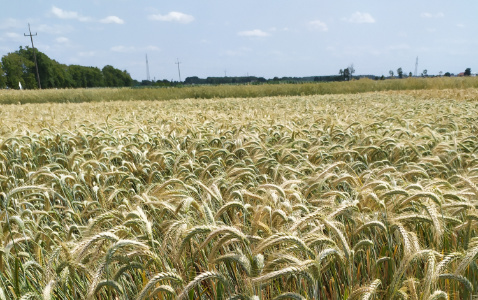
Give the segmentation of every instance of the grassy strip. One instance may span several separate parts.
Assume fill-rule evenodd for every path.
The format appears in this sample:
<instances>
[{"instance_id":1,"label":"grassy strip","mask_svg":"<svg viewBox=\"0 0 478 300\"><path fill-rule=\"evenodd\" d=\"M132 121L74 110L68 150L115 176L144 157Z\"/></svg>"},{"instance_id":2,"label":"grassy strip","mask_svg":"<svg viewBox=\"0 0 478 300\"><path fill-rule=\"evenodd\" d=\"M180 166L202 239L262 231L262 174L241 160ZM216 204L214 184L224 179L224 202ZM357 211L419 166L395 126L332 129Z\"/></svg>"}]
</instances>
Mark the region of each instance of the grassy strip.
<instances>
[{"instance_id":1,"label":"grassy strip","mask_svg":"<svg viewBox=\"0 0 478 300\"><path fill-rule=\"evenodd\" d=\"M192 86L173 88L141 89L124 88L112 89L99 88L95 89L29 90L20 91L12 90L0 90L0 104L6 104L45 103L49 102L58 103L72 103L89 102L143 100L164 100L193 98L198 99L229 98L250 98L274 96L291 96L337 94L349 94L376 91L403 90L453 89L478 88L478 77L469 77L451 78L444 77L440 78L411 78L399 80L393 80L375 81L368 79L346 82L312 83L297 84L231 85L209 86Z\"/></svg>"}]
</instances>

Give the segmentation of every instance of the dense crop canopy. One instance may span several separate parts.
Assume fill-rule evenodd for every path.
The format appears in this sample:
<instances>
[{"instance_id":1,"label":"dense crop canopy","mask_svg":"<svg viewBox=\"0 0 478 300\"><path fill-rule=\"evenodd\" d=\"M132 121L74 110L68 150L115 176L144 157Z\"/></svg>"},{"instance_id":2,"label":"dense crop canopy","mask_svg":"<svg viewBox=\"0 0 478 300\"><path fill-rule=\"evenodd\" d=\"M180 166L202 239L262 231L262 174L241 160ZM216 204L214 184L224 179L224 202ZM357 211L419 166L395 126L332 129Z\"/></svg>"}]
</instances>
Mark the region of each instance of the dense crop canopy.
<instances>
[{"instance_id":1,"label":"dense crop canopy","mask_svg":"<svg viewBox=\"0 0 478 300\"><path fill-rule=\"evenodd\" d=\"M449 90L437 92L390 92L347 95L205 100L184 100L160 102L118 102L79 104L37 104L2 106L0 124L0 299L356 299L436 299L448 296L463 300L477 293L478 285L478 135L478 90Z\"/></svg>"}]
</instances>

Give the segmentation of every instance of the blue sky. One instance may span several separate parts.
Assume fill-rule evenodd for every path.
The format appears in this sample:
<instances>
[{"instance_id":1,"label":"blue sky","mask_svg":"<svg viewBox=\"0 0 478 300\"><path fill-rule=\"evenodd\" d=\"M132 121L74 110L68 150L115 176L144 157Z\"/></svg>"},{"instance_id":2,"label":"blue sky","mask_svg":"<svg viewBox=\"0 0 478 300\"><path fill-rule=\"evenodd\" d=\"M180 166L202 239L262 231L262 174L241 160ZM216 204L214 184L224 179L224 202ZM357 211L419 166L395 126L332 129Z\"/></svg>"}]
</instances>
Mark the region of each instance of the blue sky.
<instances>
[{"instance_id":1,"label":"blue sky","mask_svg":"<svg viewBox=\"0 0 478 300\"><path fill-rule=\"evenodd\" d=\"M129 72L135 80L146 79L145 55L148 55L151 79L178 79L176 60L179 59L182 79L191 76L242 76L249 75L266 77L303 76L338 74L338 70L353 64L357 74L387 75L401 66L404 72L415 72L415 57L419 57L418 74L427 69L429 74L444 72L459 73L470 67L474 73L478 71L478 0L457 1L443 0L427 1L379 1L361 0L328 1L308 0L287 1L279 0L242 1L212 0L159 1L145 0L93 0L71 1L49 0L30 0L3 2L0 20L0 57L30 43L29 37L24 37L30 23L33 33L39 33L34 39L35 47L60 63L102 67L108 64Z\"/></svg>"}]
</instances>

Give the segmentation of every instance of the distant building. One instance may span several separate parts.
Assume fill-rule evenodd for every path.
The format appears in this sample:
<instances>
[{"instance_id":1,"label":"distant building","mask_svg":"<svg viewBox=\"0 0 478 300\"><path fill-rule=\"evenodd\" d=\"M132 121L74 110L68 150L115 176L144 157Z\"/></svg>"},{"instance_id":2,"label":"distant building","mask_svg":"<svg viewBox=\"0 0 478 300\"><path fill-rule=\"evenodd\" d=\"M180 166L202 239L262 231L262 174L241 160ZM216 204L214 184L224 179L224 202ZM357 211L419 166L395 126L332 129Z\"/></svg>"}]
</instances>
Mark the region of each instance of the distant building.
<instances>
[{"instance_id":1,"label":"distant building","mask_svg":"<svg viewBox=\"0 0 478 300\"><path fill-rule=\"evenodd\" d=\"M462 72L456 75L459 77L464 77L465 76L464 72Z\"/></svg>"}]
</instances>

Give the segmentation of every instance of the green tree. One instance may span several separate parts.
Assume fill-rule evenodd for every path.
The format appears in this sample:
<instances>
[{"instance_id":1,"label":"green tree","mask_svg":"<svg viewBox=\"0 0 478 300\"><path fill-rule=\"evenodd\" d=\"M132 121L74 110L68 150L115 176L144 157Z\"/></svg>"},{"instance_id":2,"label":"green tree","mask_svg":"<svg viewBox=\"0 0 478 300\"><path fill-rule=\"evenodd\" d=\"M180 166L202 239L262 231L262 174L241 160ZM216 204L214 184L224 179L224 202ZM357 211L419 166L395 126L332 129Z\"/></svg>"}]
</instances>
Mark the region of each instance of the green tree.
<instances>
[{"instance_id":1,"label":"green tree","mask_svg":"<svg viewBox=\"0 0 478 300\"><path fill-rule=\"evenodd\" d=\"M128 87L133 85L133 79L132 79L130 74L125 70L122 71L123 86Z\"/></svg>"},{"instance_id":2,"label":"green tree","mask_svg":"<svg viewBox=\"0 0 478 300\"><path fill-rule=\"evenodd\" d=\"M101 87L105 86L104 83L104 79L103 74L99 68L95 67L84 67L83 71L86 77L86 87Z\"/></svg>"},{"instance_id":3,"label":"green tree","mask_svg":"<svg viewBox=\"0 0 478 300\"><path fill-rule=\"evenodd\" d=\"M464 73L465 76L471 76L471 68L466 68L465 72Z\"/></svg>"},{"instance_id":4,"label":"green tree","mask_svg":"<svg viewBox=\"0 0 478 300\"><path fill-rule=\"evenodd\" d=\"M52 77L53 75L51 64L51 61L48 56L39 51L35 47L36 57L37 57L38 71L40 77L40 81L43 88L49 88L53 87ZM27 47L23 48L21 47L17 52L24 60L28 60L32 63L31 67L26 71L36 76L36 69L34 63L34 57L33 48Z\"/></svg>"},{"instance_id":5,"label":"green tree","mask_svg":"<svg viewBox=\"0 0 478 300\"><path fill-rule=\"evenodd\" d=\"M398 77L401 79L402 77L403 79L403 71L401 67L400 66L397 70Z\"/></svg>"},{"instance_id":6,"label":"green tree","mask_svg":"<svg viewBox=\"0 0 478 300\"><path fill-rule=\"evenodd\" d=\"M6 78L1 61L0 62L0 89L2 89L6 87Z\"/></svg>"},{"instance_id":7,"label":"green tree","mask_svg":"<svg viewBox=\"0 0 478 300\"><path fill-rule=\"evenodd\" d=\"M71 75L68 71L68 66L59 63L54 60L52 60L53 65L52 66L53 72L55 76L54 86L60 88L68 88L73 87L74 83Z\"/></svg>"},{"instance_id":8,"label":"green tree","mask_svg":"<svg viewBox=\"0 0 478 300\"><path fill-rule=\"evenodd\" d=\"M409 72L409 75L407 76L412 77L413 76L412 72Z\"/></svg>"},{"instance_id":9,"label":"green tree","mask_svg":"<svg viewBox=\"0 0 478 300\"><path fill-rule=\"evenodd\" d=\"M444 76L449 77L451 76L451 73L450 72L446 72L444 75Z\"/></svg>"},{"instance_id":10,"label":"green tree","mask_svg":"<svg viewBox=\"0 0 478 300\"><path fill-rule=\"evenodd\" d=\"M102 73L104 78L104 85L108 87L120 87L131 86L133 82L133 81L130 75L127 71L122 71L113 67L114 66L108 65L102 69Z\"/></svg>"},{"instance_id":11,"label":"green tree","mask_svg":"<svg viewBox=\"0 0 478 300\"><path fill-rule=\"evenodd\" d=\"M390 70L389 73L390 77L394 78L392 77L394 77L394 73L393 70Z\"/></svg>"},{"instance_id":12,"label":"green tree","mask_svg":"<svg viewBox=\"0 0 478 300\"><path fill-rule=\"evenodd\" d=\"M350 74L350 70L347 68L346 67L343 71L344 80L349 80Z\"/></svg>"},{"instance_id":13,"label":"green tree","mask_svg":"<svg viewBox=\"0 0 478 300\"><path fill-rule=\"evenodd\" d=\"M35 49L36 53L40 80L43 88L66 88L70 87L77 88L110 86L115 87L132 86L133 80L128 72L119 70L111 66L105 66L102 71L96 67L87 67L76 65L69 66L61 64L50 58L45 54ZM36 70L34 62L33 49L29 47L21 48L17 51L4 55L1 60L0 69L0 88L6 86L11 88L18 89L20 83L24 88L33 89L37 88Z\"/></svg>"},{"instance_id":14,"label":"green tree","mask_svg":"<svg viewBox=\"0 0 478 300\"><path fill-rule=\"evenodd\" d=\"M427 71L427 69L424 69L422 73L422 77L427 77L428 76Z\"/></svg>"},{"instance_id":15,"label":"green tree","mask_svg":"<svg viewBox=\"0 0 478 300\"><path fill-rule=\"evenodd\" d=\"M19 83L25 88L29 89L33 89L37 88L37 84L34 73L31 73L30 70L34 67L34 63L24 58L19 54L17 52L13 52L3 56L2 59L2 63L3 69L5 73L6 79L6 85L11 88L15 89L19 89Z\"/></svg>"}]
</instances>

